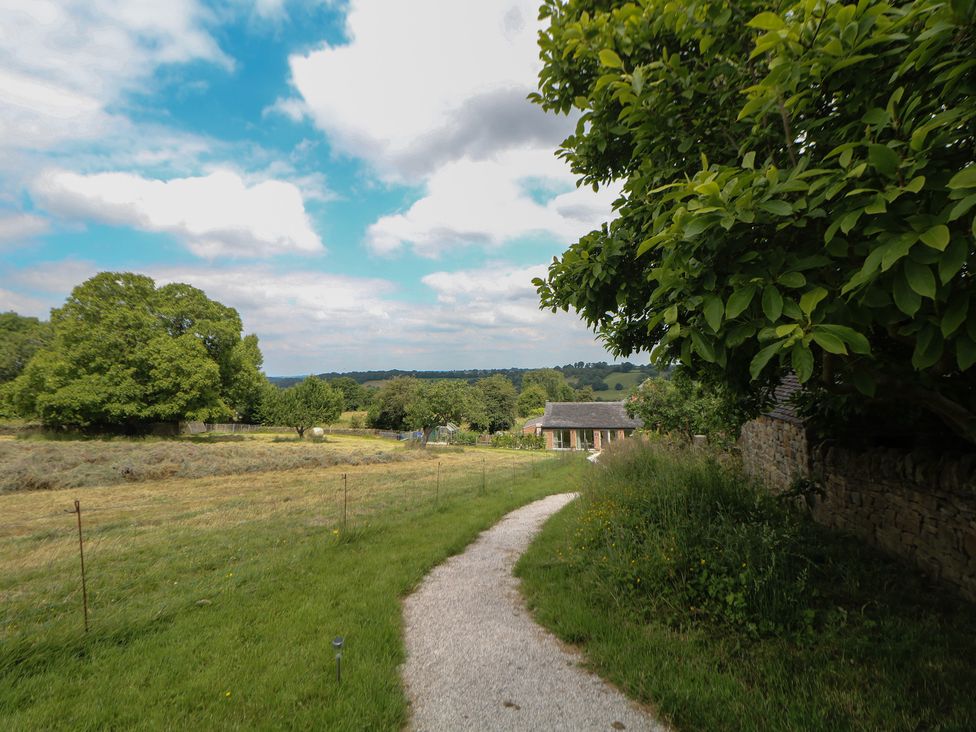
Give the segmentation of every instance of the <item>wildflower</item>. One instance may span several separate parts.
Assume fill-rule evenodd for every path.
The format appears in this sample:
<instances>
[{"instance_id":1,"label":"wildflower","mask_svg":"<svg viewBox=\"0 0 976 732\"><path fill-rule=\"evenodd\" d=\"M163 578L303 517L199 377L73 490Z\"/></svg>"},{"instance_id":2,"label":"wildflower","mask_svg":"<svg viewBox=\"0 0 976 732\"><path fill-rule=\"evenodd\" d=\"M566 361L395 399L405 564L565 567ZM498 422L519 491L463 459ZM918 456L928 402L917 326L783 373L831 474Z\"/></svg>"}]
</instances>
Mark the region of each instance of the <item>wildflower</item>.
<instances>
[{"instance_id":1,"label":"wildflower","mask_svg":"<svg viewBox=\"0 0 976 732\"><path fill-rule=\"evenodd\" d=\"M700 563L703 567L706 563L705 559L701 559L700 562Z\"/></svg>"},{"instance_id":2,"label":"wildflower","mask_svg":"<svg viewBox=\"0 0 976 732\"><path fill-rule=\"evenodd\" d=\"M226 690L224 696L225 694L225 698L227 698L231 697L232 692L230 690Z\"/></svg>"},{"instance_id":3,"label":"wildflower","mask_svg":"<svg viewBox=\"0 0 976 732\"><path fill-rule=\"evenodd\" d=\"M335 529L331 532L334 536L338 536L340 533L339 529Z\"/></svg>"}]
</instances>

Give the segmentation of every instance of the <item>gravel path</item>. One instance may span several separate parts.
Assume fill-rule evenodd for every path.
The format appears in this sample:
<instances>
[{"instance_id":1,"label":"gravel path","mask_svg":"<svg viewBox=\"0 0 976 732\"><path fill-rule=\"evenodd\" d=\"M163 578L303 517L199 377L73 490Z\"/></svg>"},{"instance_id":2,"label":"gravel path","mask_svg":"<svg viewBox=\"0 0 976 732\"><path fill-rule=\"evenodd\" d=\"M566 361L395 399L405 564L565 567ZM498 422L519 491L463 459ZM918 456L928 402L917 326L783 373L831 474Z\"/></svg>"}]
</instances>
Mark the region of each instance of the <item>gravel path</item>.
<instances>
[{"instance_id":1,"label":"gravel path","mask_svg":"<svg viewBox=\"0 0 976 732\"><path fill-rule=\"evenodd\" d=\"M407 657L403 673L412 706L411 729L427 732L470 730L652 730L663 732L666 728L616 690L579 666L581 659L533 621L518 592L518 582L512 575L513 566L547 518L574 499L576 494L561 494L542 499L511 513L481 536L466 551L435 568L404 604Z\"/></svg>"}]
</instances>

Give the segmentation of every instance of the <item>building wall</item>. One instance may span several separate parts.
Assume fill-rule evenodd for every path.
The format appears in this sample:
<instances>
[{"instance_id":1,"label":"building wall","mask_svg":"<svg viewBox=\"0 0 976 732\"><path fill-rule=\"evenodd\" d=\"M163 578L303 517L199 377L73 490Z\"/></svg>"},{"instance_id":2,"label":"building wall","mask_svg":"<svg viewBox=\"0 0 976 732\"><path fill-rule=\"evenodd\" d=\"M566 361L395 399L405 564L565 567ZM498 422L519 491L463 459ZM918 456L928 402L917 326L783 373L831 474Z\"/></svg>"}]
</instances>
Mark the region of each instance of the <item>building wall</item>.
<instances>
[{"instance_id":1,"label":"building wall","mask_svg":"<svg viewBox=\"0 0 976 732\"><path fill-rule=\"evenodd\" d=\"M819 523L852 534L889 553L907 559L929 575L956 589L963 596L976 603L976 455L940 455L881 450L858 452L830 446L810 447L802 426L764 417L744 425L740 446L745 471L765 484L776 493L790 488L797 478L809 478L817 488L810 507L813 518Z\"/></svg>"}]
</instances>

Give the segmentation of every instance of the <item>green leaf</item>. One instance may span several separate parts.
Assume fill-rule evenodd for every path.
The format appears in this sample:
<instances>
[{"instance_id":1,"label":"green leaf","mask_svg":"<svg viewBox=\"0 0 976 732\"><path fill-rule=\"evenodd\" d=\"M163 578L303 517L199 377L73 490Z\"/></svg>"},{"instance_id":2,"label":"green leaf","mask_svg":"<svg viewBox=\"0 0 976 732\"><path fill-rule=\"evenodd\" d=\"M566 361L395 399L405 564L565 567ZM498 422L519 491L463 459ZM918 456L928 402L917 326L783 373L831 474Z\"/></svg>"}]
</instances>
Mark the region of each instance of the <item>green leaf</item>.
<instances>
[{"instance_id":1,"label":"green leaf","mask_svg":"<svg viewBox=\"0 0 976 732\"><path fill-rule=\"evenodd\" d=\"M676 322L678 317L678 310L676 305L672 305L664 311L664 320L666 324L672 324Z\"/></svg>"},{"instance_id":2,"label":"green leaf","mask_svg":"<svg viewBox=\"0 0 976 732\"><path fill-rule=\"evenodd\" d=\"M805 315L810 316L816 307L827 295L827 290L821 287L817 287L801 295L799 305L801 310Z\"/></svg>"},{"instance_id":3,"label":"green leaf","mask_svg":"<svg viewBox=\"0 0 976 732\"><path fill-rule=\"evenodd\" d=\"M948 220L953 221L967 213L976 203L976 194L971 194L958 202L949 213Z\"/></svg>"},{"instance_id":4,"label":"green leaf","mask_svg":"<svg viewBox=\"0 0 976 732\"><path fill-rule=\"evenodd\" d=\"M876 385L875 381L868 373L859 370L852 373L851 378L852 383L858 391L866 396L873 398L876 392Z\"/></svg>"},{"instance_id":5,"label":"green leaf","mask_svg":"<svg viewBox=\"0 0 976 732\"><path fill-rule=\"evenodd\" d=\"M742 163L742 167L748 169L753 169L755 161L756 153L755 151L748 151L743 157Z\"/></svg>"},{"instance_id":6,"label":"green leaf","mask_svg":"<svg viewBox=\"0 0 976 732\"><path fill-rule=\"evenodd\" d=\"M910 317L914 317L921 305L921 297L910 286L904 276L895 275L893 283L893 295L896 306L904 313Z\"/></svg>"},{"instance_id":7,"label":"green leaf","mask_svg":"<svg viewBox=\"0 0 976 732\"><path fill-rule=\"evenodd\" d=\"M758 207L763 210L778 216L790 216L793 212L793 208L788 202L780 200L770 200L759 203Z\"/></svg>"},{"instance_id":8,"label":"green leaf","mask_svg":"<svg viewBox=\"0 0 976 732\"><path fill-rule=\"evenodd\" d=\"M782 275L777 279L778 283L785 287L794 289L802 287L806 284L806 278L801 272L789 272Z\"/></svg>"},{"instance_id":9,"label":"green leaf","mask_svg":"<svg viewBox=\"0 0 976 732\"><path fill-rule=\"evenodd\" d=\"M764 288L762 300L762 308L767 319L774 323L779 319L783 309L783 299L777 288L773 285L769 285Z\"/></svg>"},{"instance_id":10,"label":"green leaf","mask_svg":"<svg viewBox=\"0 0 976 732\"><path fill-rule=\"evenodd\" d=\"M947 284L960 270L965 263L969 253L968 245L960 238L950 243L945 251L939 261L939 274L940 280L943 284Z\"/></svg>"},{"instance_id":11,"label":"green leaf","mask_svg":"<svg viewBox=\"0 0 976 732\"><path fill-rule=\"evenodd\" d=\"M966 371L976 363L976 344L967 337L961 337L956 340L956 345L957 363L961 371Z\"/></svg>"},{"instance_id":12,"label":"green leaf","mask_svg":"<svg viewBox=\"0 0 976 732\"><path fill-rule=\"evenodd\" d=\"M745 342L750 337L755 334L756 328L750 323L743 323L735 326L729 330L725 340L727 346L733 348L738 346Z\"/></svg>"},{"instance_id":13,"label":"green leaf","mask_svg":"<svg viewBox=\"0 0 976 732\"><path fill-rule=\"evenodd\" d=\"M950 239L950 233L948 227L943 224L940 224L930 227L926 232L922 233L919 237L925 244L940 251L944 251L949 243Z\"/></svg>"},{"instance_id":14,"label":"green leaf","mask_svg":"<svg viewBox=\"0 0 976 732\"><path fill-rule=\"evenodd\" d=\"M792 349L791 354L792 367L800 383L804 383L809 380L814 368L814 358L810 349L801 343L797 343Z\"/></svg>"},{"instance_id":15,"label":"green leaf","mask_svg":"<svg viewBox=\"0 0 976 732\"><path fill-rule=\"evenodd\" d=\"M909 191L913 193L918 193L923 187L925 183L926 177L920 175L912 179L909 183L905 185L905 190Z\"/></svg>"},{"instance_id":16,"label":"green leaf","mask_svg":"<svg viewBox=\"0 0 976 732\"><path fill-rule=\"evenodd\" d=\"M884 213L887 209L887 202L883 195L879 194L864 208L865 213L872 214L872 215Z\"/></svg>"},{"instance_id":17,"label":"green leaf","mask_svg":"<svg viewBox=\"0 0 976 732\"><path fill-rule=\"evenodd\" d=\"M768 363L782 348L783 342L779 341L760 350L751 361L750 366L750 375L752 380L756 379Z\"/></svg>"},{"instance_id":18,"label":"green leaf","mask_svg":"<svg viewBox=\"0 0 976 732\"><path fill-rule=\"evenodd\" d=\"M919 334L912 358L912 365L917 371L929 368L939 361L943 353L944 343L939 330L931 325L927 325Z\"/></svg>"},{"instance_id":19,"label":"green leaf","mask_svg":"<svg viewBox=\"0 0 976 732\"><path fill-rule=\"evenodd\" d=\"M844 355L848 353L845 343L837 336L829 332L814 328L812 335L813 340L825 351L833 354Z\"/></svg>"},{"instance_id":20,"label":"green leaf","mask_svg":"<svg viewBox=\"0 0 976 732\"><path fill-rule=\"evenodd\" d=\"M713 331L717 332L721 326L724 309L723 303L721 299L714 295L707 295L704 302L703 311L706 321Z\"/></svg>"},{"instance_id":21,"label":"green leaf","mask_svg":"<svg viewBox=\"0 0 976 732\"><path fill-rule=\"evenodd\" d=\"M694 345L695 349L707 362L712 363L716 362L716 355L710 340L701 335L698 331L691 331L691 339Z\"/></svg>"},{"instance_id":22,"label":"green leaf","mask_svg":"<svg viewBox=\"0 0 976 732\"><path fill-rule=\"evenodd\" d=\"M873 125L887 125L890 120L889 114L884 110L875 106L869 110L862 118L862 122Z\"/></svg>"},{"instance_id":23,"label":"green leaf","mask_svg":"<svg viewBox=\"0 0 976 732\"><path fill-rule=\"evenodd\" d=\"M930 267L907 258L904 263L904 272L909 285L914 291L920 295L934 300L936 293L936 285L935 278Z\"/></svg>"},{"instance_id":24,"label":"green leaf","mask_svg":"<svg viewBox=\"0 0 976 732\"><path fill-rule=\"evenodd\" d=\"M726 318L731 320L737 317L748 308L755 294L756 287L752 285L734 291L732 295L730 296L725 309Z\"/></svg>"},{"instance_id":25,"label":"green leaf","mask_svg":"<svg viewBox=\"0 0 976 732\"><path fill-rule=\"evenodd\" d=\"M947 185L949 189L969 188L976 187L976 165L971 165L958 173L951 178Z\"/></svg>"},{"instance_id":26,"label":"green leaf","mask_svg":"<svg viewBox=\"0 0 976 732\"><path fill-rule=\"evenodd\" d=\"M868 159L872 166L884 175L894 177L900 163L900 158L896 152L886 145L874 144L868 145Z\"/></svg>"},{"instance_id":27,"label":"green leaf","mask_svg":"<svg viewBox=\"0 0 976 732\"><path fill-rule=\"evenodd\" d=\"M948 337L954 333L965 321L969 310L969 295L961 294L951 300L942 317L940 328L943 337Z\"/></svg>"},{"instance_id":28,"label":"green leaf","mask_svg":"<svg viewBox=\"0 0 976 732\"><path fill-rule=\"evenodd\" d=\"M599 52L599 58L602 65L611 68L622 68L623 64L622 61L616 52L606 47Z\"/></svg>"},{"instance_id":29,"label":"green leaf","mask_svg":"<svg viewBox=\"0 0 976 732\"><path fill-rule=\"evenodd\" d=\"M789 323L787 324L781 325L774 328L775 335L780 338L794 334L800 327L795 323Z\"/></svg>"},{"instance_id":30,"label":"green leaf","mask_svg":"<svg viewBox=\"0 0 976 732\"><path fill-rule=\"evenodd\" d=\"M762 12L750 20L747 24L750 27L768 31L775 31L780 30L786 27L785 21L776 14L771 12Z\"/></svg>"},{"instance_id":31,"label":"green leaf","mask_svg":"<svg viewBox=\"0 0 976 732\"><path fill-rule=\"evenodd\" d=\"M829 333L838 337L844 341L850 348L855 353L863 355L870 355L870 346L869 342L865 336L852 328L846 326L831 324L821 324L815 327L817 331Z\"/></svg>"}]
</instances>

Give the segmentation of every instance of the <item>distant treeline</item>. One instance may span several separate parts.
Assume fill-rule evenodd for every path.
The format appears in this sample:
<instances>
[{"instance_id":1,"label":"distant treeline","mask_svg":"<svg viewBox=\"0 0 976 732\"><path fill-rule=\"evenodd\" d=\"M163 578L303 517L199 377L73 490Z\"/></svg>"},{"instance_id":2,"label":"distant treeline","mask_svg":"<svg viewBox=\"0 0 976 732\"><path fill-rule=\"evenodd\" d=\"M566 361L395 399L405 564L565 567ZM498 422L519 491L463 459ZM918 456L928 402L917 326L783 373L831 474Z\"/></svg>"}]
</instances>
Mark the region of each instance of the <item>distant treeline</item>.
<instances>
[{"instance_id":1,"label":"distant treeline","mask_svg":"<svg viewBox=\"0 0 976 732\"><path fill-rule=\"evenodd\" d=\"M534 369L524 368L505 368L503 369L474 369L437 371L403 370L397 369L377 371L328 372L315 375L320 379L329 380L341 377L350 378L360 384L385 381L400 377L411 377L427 380L463 380L472 384L482 379L499 374L509 379L517 389L521 390L523 374ZM636 372L652 376L659 373L658 369L651 365L639 365L628 362L617 364L610 364L606 362L596 362L592 363L580 361L553 368L563 373L567 380L573 380L578 387L589 385L596 391L608 389L603 379L611 373L625 373ZM268 380L282 389L304 380L305 376L277 377L271 376Z\"/></svg>"}]
</instances>

